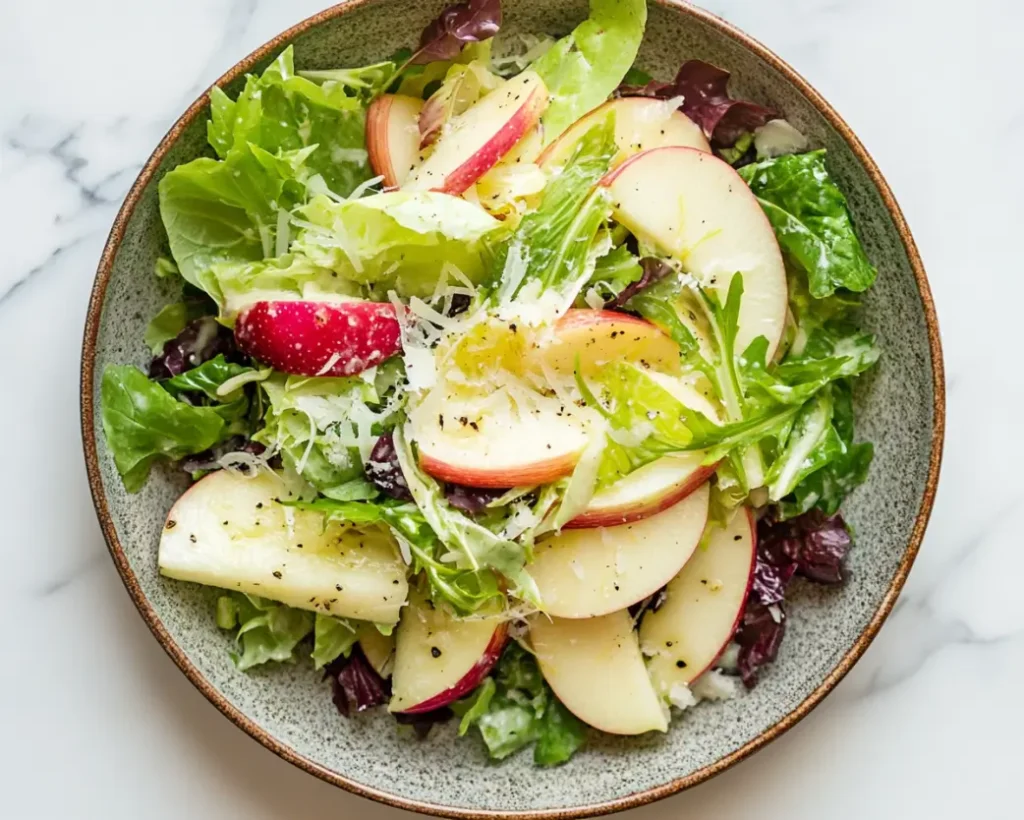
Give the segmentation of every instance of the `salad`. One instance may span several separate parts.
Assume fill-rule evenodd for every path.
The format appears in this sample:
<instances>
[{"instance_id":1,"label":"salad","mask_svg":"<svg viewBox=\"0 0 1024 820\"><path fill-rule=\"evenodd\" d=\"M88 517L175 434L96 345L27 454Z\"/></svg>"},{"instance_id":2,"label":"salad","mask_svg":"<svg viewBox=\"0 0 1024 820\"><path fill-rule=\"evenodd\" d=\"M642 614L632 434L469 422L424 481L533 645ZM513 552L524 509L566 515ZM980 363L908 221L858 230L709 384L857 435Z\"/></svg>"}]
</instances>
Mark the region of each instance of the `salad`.
<instances>
[{"instance_id":1,"label":"salad","mask_svg":"<svg viewBox=\"0 0 1024 820\"><path fill-rule=\"evenodd\" d=\"M625 735L667 730L673 715L703 700L739 697L778 654L786 627L786 593L794 578L840 585L851 538L839 504L867 475L873 447L854 438L852 384L880 356L873 337L856 325L860 296L876 279L827 162L778 111L729 95L727 70L691 59L671 82L656 81L634 65L646 21L645 0L590 0L590 17L565 37L498 37L502 14L499 0L471 0L448 7L422 34L416 47L366 67L301 71L289 47L233 99L214 87L208 133L212 153L171 170L158 184L168 249L155 271L179 297L153 317L144 338L154 355L146 373L133 366L108 366L101 387L103 432L127 490L139 491L157 462L175 465L193 481L168 514L156 556L164 576L217 588L211 620L232 636L230 652L239 670L307 658L330 680L335 704L346 715L381 705L422 736L436 722L457 718L458 734L479 737L491 758L502 759L529 745L537 765L563 764L584 744L589 729Z\"/></svg>"}]
</instances>

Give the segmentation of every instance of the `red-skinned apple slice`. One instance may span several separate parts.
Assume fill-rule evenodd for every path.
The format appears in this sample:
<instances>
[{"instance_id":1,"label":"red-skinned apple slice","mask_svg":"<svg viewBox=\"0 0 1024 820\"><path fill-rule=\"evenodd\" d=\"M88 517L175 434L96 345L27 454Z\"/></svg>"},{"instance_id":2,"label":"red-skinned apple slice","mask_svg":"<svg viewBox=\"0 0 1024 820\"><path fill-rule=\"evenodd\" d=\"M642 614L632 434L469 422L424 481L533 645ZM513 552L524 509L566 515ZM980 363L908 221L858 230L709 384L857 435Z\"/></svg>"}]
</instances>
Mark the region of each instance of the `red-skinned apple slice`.
<instances>
[{"instance_id":1,"label":"red-skinned apple slice","mask_svg":"<svg viewBox=\"0 0 1024 820\"><path fill-rule=\"evenodd\" d=\"M731 166L712 155L693 148L664 147L638 153L607 175L602 182L612 193L615 218L639 238L680 261L687 272L725 301L732 276L739 271L743 276L744 290L735 350L739 354L759 335L768 338L770 359L783 336L788 306L787 282L782 256L773 230L755 196Z\"/></svg>"},{"instance_id":2,"label":"red-skinned apple slice","mask_svg":"<svg viewBox=\"0 0 1024 820\"><path fill-rule=\"evenodd\" d=\"M449 395L443 385L435 389L410 414L413 440L417 443L421 468L430 475L449 482L484 488L503 488L543 484L571 474L589 440L583 422L570 411L560 413L558 401L540 399L536 412L523 410L498 393L471 403Z\"/></svg>"},{"instance_id":3,"label":"red-skinned apple slice","mask_svg":"<svg viewBox=\"0 0 1024 820\"><path fill-rule=\"evenodd\" d=\"M561 532L538 544L530 570L539 590L543 612L559 618L590 618L627 608L653 594L675 577L696 549L706 525L710 490L705 483L684 499L659 513L635 522L607 528L575 529Z\"/></svg>"},{"instance_id":4,"label":"red-skinned apple slice","mask_svg":"<svg viewBox=\"0 0 1024 820\"><path fill-rule=\"evenodd\" d=\"M548 103L548 91L538 74L526 71L508 80L452 121L428 158L415 169L403 186L406 190L431 190L460 195L512 150L537 124Z\"/></svg>"},{"instance_id":5,"label":"red-skinned apple slice","mask_svg":"<svg viewBox=\"0 0 1024 820\"><path fill-rule=\"evenodd\" d=\"M476 688L498 660L507 640L507 622L499 615L457 621L442 605L432 604L422 593L410 589L409 604L404 610L396 634L396 648L393 672L393 696L388 708L390 712L421 713L439 709L464 696Z\"/></svg>"},{"instance_id":6,"label":"red-skinned apple slice","mask_svg":"<svg viewBox=\"0 0 1024 820\"><path fill-rule=\"evenodd\" d=\"M608 362L625 360L635 362L667 373L678 373L680 369L680 351L678 345L658 327L643 319L615 311L584 309L571 309L555 323L553 340L539 350L548 366L559 372L573 373L578 355L583 373L592 373Z\"/></svg>"},{"instance_id":7,"label":"red-skinned apple slice","mask_svg":"<svg viewBox=\"0 0 1024 820\"><path fill-rule=\"evenodd\" d=\"M192 486L172 507L160 538L158 561L162 575L264 597L302 609L381 623L396 623L407 593L406 568L391 537L380 530L357 531L335 522L325 524L321 513L285 507L279 502L294 497L287 484L277 475L263 470L251 479L225 469L210 474Z\"/></svg>"},{"instance_id":8,"label":"red-skinned apple slice","mask_svg":"<svg viewBox=\"0 0 1024 820\"><path fill-rule=\"evenodd\" d=\"M655 688L666 698L676 684L688 685L711 667L731 640L741 617L753 577L756 549L756 523L749 509L743 508L735 512L725 528L714 528L706 546L698 550L668 586L664 603L655 611L647 612L641 623L639 632L642 649L649 657L648 666Z\"/></svg>"},{"instance_id":9,"label":"red-skinned apple slice","mask_svg":"<svg viewBox=\"0 0 1024 820\"><path fill-rule=\"evenodd\" d=\"M297 301L253 302L236 317L235 335L239 345L245 352L285 373L309 376L350 376L377 365L401 351L400 329L393 304L361 301L328 302Z\"/></svg>"},{"instance_id":10,"label":"red-skinned apple slice","mask_svg":"<svg viewBox=\"0 0 1024 820\"><path fill-rule=\"evenodd\" d=\"M419 136L418 120L424 101L409 96L384 94L375 99L368 109L366 119L366 141L370 164L376 174L384 177L385 187L398 187L404 182L419 161Z\"/></svg>"},{"instance_id":11,"label":"red-skinned apple slice","mask_svg":"<svg viewBox=\"0 0 1024 820\"><path fill-rule=\"evenodd\" d=\"M394 661L395 649L395 634L385 635L373 624L363 623L358 628L358 642L367 660L377 673L384 678L390 677Z\"/></svg>"},{"instance_id":12,"label":"red-skinned apple slice","mask_svg":"<svg viewBox=\"0 0 1024 820\"><path fill-rule=\"evenodd\" d=\"M697 451L665 456L644 466L595 494L584 512L567 523L563 529L611 527L642 520L657 515L680 502L704 484L715 472L718 464L702 465L706 453Z\"/></svg>"},{"instance_id":13,"label":"red-skinned apple slice","mask_svg":"<svg viewBox=\"0 0 1024 820\"><path fill-rule=\"evenodd\" d=\"M569 158L578 140L597 122L613 111L615 117L615 138L620 151L613 164L618 164L640 151L667 146L684 146L707 152L711 149L700 127L669 101L646 97L628 97L610 100L582 117L546 148L538 161L546 170L564 164Z\"/></svg>"},{"instance_id":14,"label":"red-skinned apple slice","mask_svg":"<svg viewBox=\"0 0 1024 820\"><path fill-rule=\"evenodd\" d=\"M668 723L666 712L648 676L631 618L627 611L618 611L601 617L578 620L550 619L539 613L530 619L530 639L544 678L564 705L582 721L602 731L614 734L634 735L652 731L667 731Z\"/></svg>"}]
</instances>

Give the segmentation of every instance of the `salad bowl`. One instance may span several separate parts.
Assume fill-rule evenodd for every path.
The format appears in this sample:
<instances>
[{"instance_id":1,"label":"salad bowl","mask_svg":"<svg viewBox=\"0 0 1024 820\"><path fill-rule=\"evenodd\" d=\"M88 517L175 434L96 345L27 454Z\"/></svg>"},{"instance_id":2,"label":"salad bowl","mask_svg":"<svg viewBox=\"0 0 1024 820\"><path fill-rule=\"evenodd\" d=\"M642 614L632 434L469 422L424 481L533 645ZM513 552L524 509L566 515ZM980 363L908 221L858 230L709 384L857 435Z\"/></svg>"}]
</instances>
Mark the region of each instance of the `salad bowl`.
<instances>
[{"instance_id":1,"label":"salad bowl","mask_svg":"<svg viewBox=\"0 0 1024 820\"><path fill-rule=\"evenodd\" d=\"M387 714L363 714L341 721L319 677L285 663L240 675L225 650L225 638L211 620L212 591L163 578L156 565L156 548L168 511L189 483L180 471L156 470L138 494L126 492L103 434L100 412L101 380L106 365L145 362L148 352L141 341L147 320L173 298L168 283L149 274L165 250L158 196L159 179L180 164L207 154L208 94L194 102L155 149L118 214L99 265L84 334L81 391L83 442L93 501L115 565L143 619L182 672L230 720L269 749L313 775L362 796L406 809L447 817L586 817L638 806L698 784L756 752L802 719L832 690L865 651L893 607L921 544L938 480L944 429L944 379L937 321L924 269L907 225L884 178L859 140L828 103L798 74L764 46L707 12L677 0L653 1L636 65L656 78L670 78L683 60L698 59L729 69L735 94L781 111L814 147L827 150L830 171L844 192L868 256L880 274L864 298L863 323L878 338L883 360L856 387L857 433L876 444L869 480L845 502L844 515L858 536L847 562L848 581L841 590L797 584L789 604L786 649L754 689L738 698L688 711L668 734L638 738L600 737L563 767L536 769L520 756L493 766L473 745L453 744L456 724L440 726L420 743L399 735ZM285 46L293 46L297 68L310 70L370 64L409 45L445 4L442 0L351 0L297 24L243 59L216 83L231 96L241 91L246 74L262 72ZM507 0L501 38L540 33L562 36L588 15L584 0Z\"/></svg>"}]
</instances>

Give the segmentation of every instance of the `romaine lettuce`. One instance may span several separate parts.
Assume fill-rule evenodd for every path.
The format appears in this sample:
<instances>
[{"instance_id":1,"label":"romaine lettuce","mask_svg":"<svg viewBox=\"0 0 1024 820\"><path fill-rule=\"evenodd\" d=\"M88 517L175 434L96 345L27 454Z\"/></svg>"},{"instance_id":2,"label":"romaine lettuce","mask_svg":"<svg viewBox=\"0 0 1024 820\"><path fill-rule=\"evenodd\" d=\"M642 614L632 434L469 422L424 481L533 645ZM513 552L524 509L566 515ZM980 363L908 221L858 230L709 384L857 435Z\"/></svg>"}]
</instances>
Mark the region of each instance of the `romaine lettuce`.
<instances>
[{"instance_id":1,"label":"romaine lettuce","mask_svg":"<svg viewBox=\"0 0 1024 820\"><path fill-rule=\"evenodd\" d=\"M861 293L874 283L877 274L855 233L845 198L828 174L823 151L783 156L742 167L739 172L759 200L775 231L783 250L807 272L811 296L819 299L832 295L838 287Z\"/></svg>"},{"instance_id":2,"label":"romaine lettuce","mask_svg":"<svg viewBox=\"0 0 1024 820\"><path fill-rule=\"evenodd\" d=\"M396 191L340 202L319 195L301 210L303 230L293 244L293 250L303 253L315 265L332 270L345 280L371 287L382 298L390 288L404 296L430 297L444 266L453 265L472 281L479 281L486 269L486 244L497 240L503 231L502 224L477 206L460 198L434 192L404 192Z\"/></svg>"},{"instance_id":3,"label":"romaine lettuce","mask_svg":"<svg viewBox=\"0 0 1024 820\"><path fill-rule=\"evenodd\" d=\"M604 102L620 84L636 58L643 36L647 18L647 0L590 0L590 16L568 36L558 41L529 68L540 75L549 91L550 102L542 118L545 143L550 143L584 114Z\"/></svg>"}]
</instances>

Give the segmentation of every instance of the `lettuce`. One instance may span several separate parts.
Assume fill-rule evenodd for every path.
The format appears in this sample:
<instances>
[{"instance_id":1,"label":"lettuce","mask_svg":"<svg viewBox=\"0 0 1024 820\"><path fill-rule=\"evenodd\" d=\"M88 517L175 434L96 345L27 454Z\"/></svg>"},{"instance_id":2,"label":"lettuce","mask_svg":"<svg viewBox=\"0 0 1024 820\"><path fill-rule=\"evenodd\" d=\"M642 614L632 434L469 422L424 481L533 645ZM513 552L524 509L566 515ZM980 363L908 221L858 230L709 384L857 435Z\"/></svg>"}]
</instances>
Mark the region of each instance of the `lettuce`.
<instances>
[{"instance_id":1,"label":"lettuce","mask_svg":"<svg viewBox=\"0 0 1024 820\"><path fill-rule=\"evenodd\" d=\"M320 669L340 657L349 657L358 639L358 635L356 627L346 619L334 617L320 613L316 613L314 631L314 647L311 656L314 662L314 669Z\"/></svg>"},{"instance_id":2,"label":"lettuce","mask_svg":"<svg viewBox=\"0 0 1024 820\"><path fill-rule=\"evenodd\" d=\"M386 193L340 202L321 196L314 197L301 211L303 229L291 248L305 255L313 265L332 270L346 281L368 286L383 297L390 288L405 296L430 297L445 266L453 265L472 281L479 281L486 269L486 245L497 240L503 230L502 225L479 207L460 198L433 192L399 192Z\"/></svg>"},{"instance_id":3,"label":"lettuce","mask_svg":"<svg viewBox=\"0 0 1024 820\"><path fill-rule=\"evenodd\" d=\"M620 84L635 60L642 40L647 18L647 0L590 0L590 16L568 36L558 41L529 67L544 80L550 94L550 102L542 118L545 143L550 143L584 114L604 102Z\"/></svg>"},{"instance_id":4,"label":"lettuce","mask_svg":"<svg viewBox=\"0 0 1024 820\"><path fill-rule=\"evenodd\" d=\"M314 629L314 614L258 597L232 592L218 598L216 614L217 625L224 630L237 630L235 638L238 651L230 653L238 669L243 671L271 661L284 662L294 662L296 646Z\"/></svg>"},{"instance_id":5,"label":"lettuce","mask_svg":"<svg viewBox=\"0 0 1024 820\"><path fill-rule=\"evenodd\" d=\"M783 249L807 274L810 294L818 299L832 295L838 287L861 293L874 283L877 274L855 233L845 197L830 177L825 162L825 151L783 156L746 166L738 170L759 200L774 229Z\"/></svg>"},{"instance_id":6,"label":"lettuce","mask_svg":"<svg viewBox=\"0 0 1024 820\"><path fill-rule=\"evenodd\" d=\"M363 102L345 93L351 84L330 78L318 84L295 73L293 48L289 45L259 77L250 75L240 96L234 102L216 86L211 92L211 120L208 125L208 139L220 157L228 161L233 151L248 145L255 145L271 154L305 151L305 166L311 174L318 174L337 195L346 196L371 175L365 143L365 114ZM362 83L380 66L372 66L361 75Z\"/></svg>"},{"instance_id":7,"label":"lettuce","mask_svg":"<svg viewBox=\"0 0 1024 820\"><path fill-rule=\"evenodd\" d=\"M541 766L557 765L566 762L586 742L586 726L567 710L544 681L534 658L513 641L505 650L492 677L488 677L471 695L453 705L453 709L461 718L458 735L465 736L473 726L477 729L492 759L501 760L534 742L534 763Z\"/></svg>"},{"instance_id":8,"label":"lettuce","mask_svg":"<svg viewBox=\"0 0 1024 820\"><path fill-rule=\"evenodd\" d=\"M205 451L233 433L228 423L216 407L196 407L178 399L135 367L127 366L108 366L104 372L101 384L101 407L104 435L126 489L131 493L142 489L154 461L162 459L174 460Z\"/></svg>"},{"instance_id":9,"label":"lettuce","mask_svg":"<svg viewBox=\"0 0 1024 820\"><path fill-rule=\"evenodd\" d=\"M155 356L163 350L165 344L178 336L190 322L206 314L206 305L200 300L191 299L175 302L167 305L158 312L148 324L144 334L143 341Z\"/></svg>"}]
</instances>

